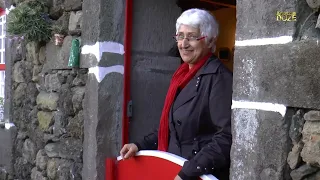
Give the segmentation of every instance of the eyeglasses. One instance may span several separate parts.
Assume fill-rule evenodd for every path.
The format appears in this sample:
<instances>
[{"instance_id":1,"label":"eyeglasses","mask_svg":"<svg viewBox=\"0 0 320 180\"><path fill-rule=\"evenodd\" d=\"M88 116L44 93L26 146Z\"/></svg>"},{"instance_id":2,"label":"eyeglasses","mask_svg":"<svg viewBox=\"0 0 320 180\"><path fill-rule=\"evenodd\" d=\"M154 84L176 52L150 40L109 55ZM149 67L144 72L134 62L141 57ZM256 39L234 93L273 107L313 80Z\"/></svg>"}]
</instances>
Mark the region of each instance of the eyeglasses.
<instances>
[{"instance_id":1,"label":"eyeglasses","mask_svg":"<svg viewBox=\"0 0 320 180\"><path fill-rule=\"evenodd\" d=\"M200 37L192 35L190 36L185 37L184 35L180 35L178 34L174 36L173 37L176 42L180 42L184 40L185 39L190 42L193 42L198 41L207 37L205 36Z\"/></svg>"}]
</instances>

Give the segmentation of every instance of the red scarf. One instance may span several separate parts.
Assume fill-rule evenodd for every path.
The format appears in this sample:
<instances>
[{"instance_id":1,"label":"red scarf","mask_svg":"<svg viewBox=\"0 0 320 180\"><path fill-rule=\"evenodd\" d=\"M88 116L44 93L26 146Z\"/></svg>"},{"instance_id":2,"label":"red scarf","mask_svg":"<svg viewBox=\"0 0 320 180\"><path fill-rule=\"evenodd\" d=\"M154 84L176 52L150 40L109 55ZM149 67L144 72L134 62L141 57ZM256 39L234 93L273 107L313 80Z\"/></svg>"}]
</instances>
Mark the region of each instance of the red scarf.
<instances>
[{"instance_id":1,"label":"red scarf","mask_svg":"<svg viewBox=\"0 0 320 180\"><path fill-rule=\"evenodd\" d=\"M183 89L195 75L198 71L205 63L212 54L213 53L209 53L209 54L202 59L200 59L189 71L189 65L186 63L184 63L177 69L172 78L170 84L166 97L164 105L161 116L158 134L158 150L163 151L167 151L168 147L169 135L169 119L168 121L170 109L174 101L178 89Z\"/></svg>"}]
</instances>

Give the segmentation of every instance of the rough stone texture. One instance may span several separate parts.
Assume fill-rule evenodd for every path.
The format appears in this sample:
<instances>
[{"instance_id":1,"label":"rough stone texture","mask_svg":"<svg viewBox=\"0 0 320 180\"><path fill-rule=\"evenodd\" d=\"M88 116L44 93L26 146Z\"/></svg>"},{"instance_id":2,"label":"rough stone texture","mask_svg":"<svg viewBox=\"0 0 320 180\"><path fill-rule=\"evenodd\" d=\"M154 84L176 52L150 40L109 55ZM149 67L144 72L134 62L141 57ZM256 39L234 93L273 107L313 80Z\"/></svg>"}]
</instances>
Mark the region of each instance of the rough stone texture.
<instances>
[{"instance_id":1,"label":"rough stone texture","mask_svg":"<svg viewBox=\"0 0 320 180\"><path fill-rule=\"evenodd\" d=\"M54 117L54 121L53 134L58 137L63 134L67 132L66 131L65 127L67 123L67 119L65 114L61 111L57 111L53 113ZM83 129L77 129L80 131Z\"/></svg>"},{"instance_id":2,"label":"rough stone texture","mask_svg":"<svg viewBox=\"0 0 320 180\"><path fill-rule=\"evenodd\" d=\"M82 102L84 97L85 91L85 87L78 87L73 89L73 94L72 98L73 108L74 112L80 112L78 111L82 110Z\"/></svg>"},{"instance_id":3,"label":"rough stone texture","mask_svg":"<svg viewBox=\"0 0 320 180\"><path fill-rule=\"evenodd\" d=\"M304 162L311 164L315 164L319 165L320 163L320 145L319 147L320 141L320 123L318 122L306 121L305 125L304 123L304 128L302 132L303 136L302 141L304 142L304 146L301 153L301 156Z\"/></svg>"},{"instance_id":4,"label":"rough stone texture","mask_svg":"<svg viewBox=\"0 0 320 180\"><path fill-rule=\"evenodd\" d=\"M23 63L19 62L15 64L13 70L13 81L19 83L25 82L24 73L23 66L22 68L22 64Z\"/></svg>"},{"instance_id":5,"label":"rough stone texture","mask_svg":"<svg viewBox=\"0 0 320 180\"><path fill-rule=\"evenodd\" d=\"M314 9L318 9L320 6L320 1L318 0L306 0L306 1L310 8Z\"/></svg>"},{"instance_id":6,"label":"rough stone texture","mask_svg":"<svg viewBox=\"0 0 320 180\"><path fill-rule=\"evenodd\" d=\"M39 124L39 128L44 131L46 131L50 129L48 128L52 125L53 121L53 116L52 112L48 112L40 111L37 113Z\"/></svg>"},{"instance_id":7,"label":"rough stone texture","mask_svg":"<svg viewBox=\"0 0 320 180\"><path fill-rule=\"evenodd\" d=\"M14 142L14 138L16 135L16 128L12 128L8 130L6 129L0 128L0 160L0 180L2 176L3 177L7 177L10 173L11 176L13 172L13 168L12 163L14 158L13 157L13 149L12 147Z\"/></svg>"},{"instance_id":8,"label":"rough stone texture","mask_svg":"<svg viewBox=\"0 0 320 180\"><path fill-rule=\"evenodd\" d=\"M308 121L320 121L320 111L315 111L313 110L308 112L304 115L304 119Z\"/></svg>"},{"instance_id":9,"label":"rough stone texture","mask_svg":"<svg viewBox=\"0 0 320 180\"><path fill-rule=\"evenodd\" d=\"M30 139L26 139L23 144L23 149L22 149L24 161L25 159L27 162L32 164L35 163L36 153L35 145Z\"/></svg>"},{"instance_id":10,"label":"rough stone texture","mask_svg":"<svg viewBox=\"0 0 320 180\"><path fill-rule=\"evenodd\" d=\"M233 109L233 142L231 153L231 164L230 179L239 180L247 180L270 179L277 180L284 179L284 175L287 170L287 156L290 144L288 133L289 129L290 117L283 118L279 113L245 109Z\"/></svg>"},{"instance_id":11,"label":"rough stone texture","mask_svg":"<svg viewBox=\"0 0 320 180\"><path fill-rule=\"evenodd\" d=\"M82 11L78 11L76 12L72 12L70 13L69 26L69 31L73 31L79 29L83 28L82 27Z\"/></svg>"},{"instance_id":12,"label":"rough stone texture","mask_svg":"<svg viewBox=\"0 0 320 180\"><path fill-rule=\"evenodd\" d=\"M54 19L58 19L63 13L63 4L65 0L52 0L52 5L50 9L50 14Z\"/></svg>"},{"instance_id":13,"label":"rough stone texture","mask_svg":"<svg viewBox=\"0 0 320 180\"><path fill-rule=\"evenodd\" d=\"M32 79L32 81L36 82L40 82L39 81L41 77L39 77L39 73L40 74L42 70L42 66L35 65L33 68Z\"/></svg>"},{"instance_id":14,"label":"rough stone texture","mask_svg":"<svg viewBox=\"0 0 320 180\"><path fill-rule=\"evenodd\" d=\"M58 99L59 101L59 95L56 93L52 93L40 92L38 95L36 100L37 104L40 109L46 109L52 111L57 109Z\"/></svg>"},{"instance_id":15,"label":"rough stone texture","mask_svg":"<svg viewBox=\"0 0 320 180\"><path fill-rule=\"evenodd\" d=\"M81 162L82 150L82 143L80 140L72 138L67 138L69 139L64 139L59 142L55 143L50 143L45 146L45 151L48 157L53 158L60 157L60 158L73 160L76 162Z\"/></svg>"},{"instance_id":16,"label":"rough stone texture","mask_svg":"<svg viewBox=\"0 0 320 180\"><path fill-rule=\"evenodd\" d=\"M68 133L71 137L80 138L78 139L83 139L83 111L80 111L77 116L73 118L69 118L67 127L66 128Z\"/></svg>"},{"instance_id":17,"label":"rough stone texture","mask_svg":"<svg viewBox=\"0 0 320 180\"><path fill-rule=\"evenodd\" d=\"M36 167L32 169L31 176L31 180L48 180L48 178L44 177L41 172L37 171L37 168Z\"/></svg>"},{"instance_id":18,"label":"rough stone texture","mask_svg":"<svg viewBox=\"0 0 320 180\"><path fill-rule=\"evenodd\" d=\"M49 178L50 179L81 179L81 165L78 163L73 163L72 161L61 159L53 158L48 162L47 175Z\"/></svg>"},{"instance_id":19,"label":"rough stone texture","mask_svg":"<svg viewBox=\"0 0 320 180\"><path fill-rule=\"evenodd\" d=\"M68 67L68 63L70 52L72 37L70 36L66 36L68 37L65 37L62 47L55 46L53 42L49 42L47 45L46 50L46 58L47 62L45 65L44 63L43 72L47 72L52 69L70 69L72 68Z\"/></svg>"},{"instance_id":20,"label":"rough stone texture","mask_svg":"<svg viewBox=\"0 0 320 180\"><path fill-rule=\"evenodd\" d=\"M317 20L316 27L316 28L320 28L320 15L319 15Z\"/></svg>"},{"instance_id":21,"label":"rough stone texture","mask_svg":"<svg viewBox=\"0 0 320 180\"><path fill-rule=\"evenodd\" d=\"M318 172L308 176L305 178L303 179L306 180L319 180L320 178L320 171L318 171Z\"/></svg>"},{"instance_id":22,"label":"rough stone texture","mask_svg":"<svg viewBox=\"0 0 320 180\"><path fill-rule=\"evenodd\" d=\"M45 76L45 87L48 92L58 92L61 88L61 83L59 79L58 74L49 74Z\"/></svg>"},{"instance_id":23,"label":"rough stone texture","mask_svg":"<svg viewBox=\"0 0 320 180\"><path fill-rule=\"evenodd\" d=\"M300 153L303 147L303 143L301 142L297 143L299 144L294 145L291 152L289 152L287 161L291 169L293 169L297 168L297 167L301 161Z\"/></svg>"},{"instance_id":24,"label":"rough stone texture","mask_svg":"<svg viewBox=\"0 0 320 180\"><path fill-rule=\"evenodd\" d=\"M65 1L64 5L64 9L67 11L77 11L82 9L82 0L67 0L69 1Z\"/></svg>"},{"instance_id":25,"label":"rough stone texture","mask_svg":"<svg viewBox=\"0 0 320 180\"><path fill-rule=\"evenodd\" d=\"M303 126L305 121L303 117L303 112L302 110L298 110L294 116L292 117L291 122L290 128L289 135L294 145L298 144L300 141L302 135L301 133L303 129Z\"/></svg>"},{"instance_id":26,"label":"rough stone texture","mask_svg":"<svg viewBox=\"0 0 320 180\"><path fill-rule=\"evenodd\" d=\"M68 12L64 12L62 16L54 23L57 24L63 28L63 29L68 30L69 23L70 13Z\"/></svg>"},{"instance_id":27,"label":"rough stone texture","mask_svg":"<svg viewBox=\"0 0 320 180\"><path fill-rule=\"evenodd\" d=\"M46 168L48 159L49 159L46 155L45 151L43 150L39 150L36 157L36 166L41 170L45 170Z\"/></svg>"},{"instance_id":28,"label":"rough stone texture","mask_svg":"<svg viewBox=\"0 0 320 180\"><path fill-rule=\"evenodd\" d=\"M303 165L297 169L292 171L290 174L292 178L292 180L301 180L308 175L309 175L317 171L318 169L309 165L305 164L306 165Z\"/></svg>"},{"instance_id":29,"label":"rough stone texture","mask_svg":"<svg viewBox=\"0 0 320 180\"><path fill-rule=\"evenodd\" d=\"M26 45L27 53L26 60L31 62L35 65L39 65L40 64L39 57L39 44L35 42L30 42Z\"/></svg>"},{"instance_id":30,"label":"rough stone texture","mask_svg":"<svg viewBox=\"0 0 320 180\"><path fill-rule=\"evenodd\" d=\"M316 41L307 41L295 42L282 45L248 47L238 47L235 56L237 58L234 63L234 76L243 78L234 78L234 86L242 91L234 91L234 100L245 100L263 102L270 102L282 104L293 107L315 108L320 107L320 102L316 100L319 97L318 90L320 86L317 82L318 66L314 60L320 58L320 54L318 52L318 46Z\"/></svg>"}]
</instances>

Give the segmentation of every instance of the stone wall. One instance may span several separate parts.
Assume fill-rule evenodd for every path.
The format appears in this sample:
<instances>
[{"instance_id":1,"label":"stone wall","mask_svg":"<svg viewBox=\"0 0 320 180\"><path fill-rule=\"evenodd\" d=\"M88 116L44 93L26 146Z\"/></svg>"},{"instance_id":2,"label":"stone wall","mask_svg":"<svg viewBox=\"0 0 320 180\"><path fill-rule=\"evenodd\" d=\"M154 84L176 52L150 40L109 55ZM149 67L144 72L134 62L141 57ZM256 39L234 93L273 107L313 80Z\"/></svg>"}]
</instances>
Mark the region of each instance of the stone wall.
<instances>
[{"instance_id":1,"label":"stone wall","mask_svg":"<svg viewBox=\"0 0 320 180\"><path fill-rule=\"evenodd\" d=\"M295 114L292 118L290 130L289 134L293 144L292 150L288 154L287 162L292 170L290 174L293 180L316 180L320 179L320 150L319 146L320 142L320 111L302 109L298 109Z\"/></svg>"},{"instance_id":2,"label":"stone wall","mask_svg":"<svg viewBox=\"0 0 320 180\"><path fill-rule=\"evenodd\" d=\"M83 102L88 72L87 68L72 68L67 66L70 52L70 48L72 39L76 38L80 39L82 23L82 0L67 0L63 1L53 1L50 10L50 17L56 21L55 23L62 25L70 30L61 47L55 46L53 40L45 44L31 42L26 44L23 39L9 39L7 45L8 49L7 56L8 66L11 62L12 72L7 78L12 80L11 90L8 102L12 102L9 108L9 115L8 120L16 125L17 135L13 144L13 171L11 175L5 177L23 180L29 179L34 180L77 179L82 179L82 165L83 159L82 154L84 133L83 128Z\"/></svg>"},{"instance_id":3,"label":"stone wall","mask_svg":"<svg viewBox=\"0 0 320 180\"><path fill-rule=\"evenodd\" d=\"M244 0L237 2L237 19L236 42L234 61L233 106L232 132L233 136L233 143L231 153L231 162L230 179L235 180L277 180L304 179L306 175L311 175L319 170L310 167L316 158L316 154L320 152L317 143L316 123L303 118L305 113L312 109L320 109L320 102L318 98L320 86L317 82L319 78L319 45L320 33L316 26L318 14L307 5L311 2L318 4L315 9L319 9L319 1L310 1L306 0L296 1L289 0L279 1L259 0L255 1ZM296 21L277 21L277 12L289 13L296 13ZM302 161L298 163L300 150ZM301 131L303 140L300 142Z\"/></svg>"}]
</instances>

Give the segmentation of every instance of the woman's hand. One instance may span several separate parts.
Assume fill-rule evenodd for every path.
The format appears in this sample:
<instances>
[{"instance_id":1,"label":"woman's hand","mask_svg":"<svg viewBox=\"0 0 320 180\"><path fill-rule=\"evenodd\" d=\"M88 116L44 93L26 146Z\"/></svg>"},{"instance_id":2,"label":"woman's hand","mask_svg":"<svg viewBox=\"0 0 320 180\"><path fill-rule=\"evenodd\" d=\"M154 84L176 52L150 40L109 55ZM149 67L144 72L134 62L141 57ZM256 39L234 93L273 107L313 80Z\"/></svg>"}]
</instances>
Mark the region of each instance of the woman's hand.
<instances>
[{"instance_id":1,"label":"woman's hand","mask_svg":"<svg viewBox=\"0 0 320 180\"><path fill-rule=\"evenodd\" d=\"M128 159L135 155L138 151L138 147L133 143L129 143L131 144L125 144L122 149L121 148L120 154L123 159Z\"/></svg>"},{"instance_id":2,"label":"woman's hand","mask_svg":"<svg viewBox=\"0 0 320 180\"><path fill-rule=\"evenodd\" d=\"M174 179L175 180L183 180L180 178L181 177L177 175Z\"/></svg>"}]
</instances>

